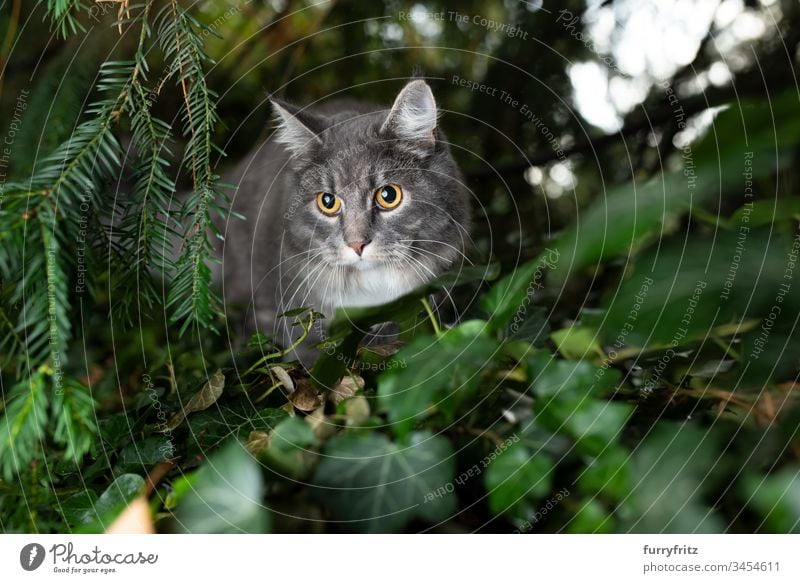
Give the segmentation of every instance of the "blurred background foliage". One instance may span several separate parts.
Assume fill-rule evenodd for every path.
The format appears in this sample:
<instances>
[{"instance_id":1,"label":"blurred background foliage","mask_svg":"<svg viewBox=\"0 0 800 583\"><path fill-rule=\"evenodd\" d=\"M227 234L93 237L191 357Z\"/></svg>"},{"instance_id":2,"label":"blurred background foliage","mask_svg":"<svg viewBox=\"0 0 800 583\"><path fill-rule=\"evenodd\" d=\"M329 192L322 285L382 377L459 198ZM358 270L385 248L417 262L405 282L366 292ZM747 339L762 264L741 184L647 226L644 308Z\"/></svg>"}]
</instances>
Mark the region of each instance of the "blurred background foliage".
<instances>
[{"instance_id":1,"label":"blurred background foliage","mask_svg":"<svg viewBox=\"0 0 800 583\"><path fill-rule=\"evenodd\" d=\"M800 370L797 169L800 109L795 68L800 44L800 5L792 0L651 0L402 2L300 1L111 2L11 0L0 9L2 177L2 419L0 429L0 528L6 531L95 531L109 528L132 500L145 495L149 505L141 528L195 532L337 531L710 532L793 532L800 529L797 375ZM475 198L474 261L498 263L499 275L476 269L463 274L465 323L444 332L425 324L404 349L357 350L359 324L420 318L422 291L379 310L366 310L334 322L331 339L340 358L321 356L311 378L281 358L269 338L240 339L204 333L202 326L224 329L212 302L195 308L163 296L170 283L179 289L204 277L150 258L135 273L165 268L166 282L124 282L136 244L107 238L125 211L177 214L166 239L179 239L204 220L196 208L170 199L175 190L193 190L226 205L216 178L272 133L268 94L305 104L345 96L387 104L414 72L428 78L442 112L441 122ZM59 265L35 254L26 228L33 218L48 228L76 218L31 214L30 201L52 184L100 131L104 114L116 125L89 168L91 196L64 189L62 206L96 200L88 297L72 293L78 268L66 260L58 305L30 302L48 284L30 280ZM186 124L183 80L208 90L196 104L213 104L206 129L218 148L200 150ZM90 108L131 71L123 62L148 63L141 84L150 98L137 105ZM184 79L185 45L169 49L173 23L182 38L201 41L209 58L195 58L200 73ZM147 158L136 130L148 112L170 145ZM162 201L135 206L144 168L161 167ZM74 257L74 232L60 238L42 235L46 250ZM207 185L192 180L195 155L210 158ZM44 316L38 328L19 315L37 308ZM54 333L43 325L51 308L59 325ZM145 13L153 34L139 34ZM46 353L55 336L63 351ZM109 171L95 168L107 156Z\"/></svg>"}]
</instances>

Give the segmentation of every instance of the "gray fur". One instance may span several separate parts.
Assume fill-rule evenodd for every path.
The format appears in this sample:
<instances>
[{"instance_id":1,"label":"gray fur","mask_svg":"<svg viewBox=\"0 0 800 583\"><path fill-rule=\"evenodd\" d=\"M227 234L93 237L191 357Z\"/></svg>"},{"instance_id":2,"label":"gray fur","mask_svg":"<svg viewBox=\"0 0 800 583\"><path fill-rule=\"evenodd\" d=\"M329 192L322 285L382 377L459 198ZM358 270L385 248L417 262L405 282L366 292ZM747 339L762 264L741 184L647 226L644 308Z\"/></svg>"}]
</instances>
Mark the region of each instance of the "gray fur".
<instances>
[{"instance_id":1,"label":"gray fur","mask_svg":"<svg viewBox=\"0 0 800 583\"><path fill-rule=\"evenodd\" d=\"M223 233L221 276L225 306L245 306L244 332L259 330L287 342L290 335L277 315L293 307L312 306L330 318L338 307L380 303L400 296L463 260L469 226L469 195L442 133L436 126L435 102L426 82L416 79L404 87L391 110L349 100L303 109L278 101L273 102L279 126L273 138L247 157L225 181L236 185L232 210L245 216L244 221L231 216L220 228ZM375 190L389 182L401 185L405 197L395 210L377 210L374 199ZM333 193L342 198L343 210L337 217L325 217L316 206L315 194L320 191ZM351 241L371 241L360 258L345 246Z\"/></svg>"}]
</instances>

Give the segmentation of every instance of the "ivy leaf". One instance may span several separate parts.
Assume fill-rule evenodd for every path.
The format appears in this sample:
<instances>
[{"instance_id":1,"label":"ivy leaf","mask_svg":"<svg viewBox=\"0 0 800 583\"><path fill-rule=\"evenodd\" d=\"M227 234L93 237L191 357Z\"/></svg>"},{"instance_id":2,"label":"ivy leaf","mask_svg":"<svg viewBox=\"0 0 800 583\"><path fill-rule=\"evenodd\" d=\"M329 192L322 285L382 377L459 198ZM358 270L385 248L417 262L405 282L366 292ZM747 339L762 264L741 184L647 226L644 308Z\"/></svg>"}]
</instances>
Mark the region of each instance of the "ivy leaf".
<instances>
[{"instance_id":1,"label":"ivy leaf","mask_svg":"<svg viewBox=\"0 0 800 583\"><path fill-rule=\"evenodd\" d=\"M619 446L606 449L591 461L579 477L578 484L583 491L590 493L598 493L616 501L624 500L632 488L632 482L629 451Z\"/></svg>"},{"instance_id":2,"label":"ivy leaf","mask_svg":"<svg viewBox=\"0 0 800 583\"><path fill-rule=\"evenodd\" d=\"M269 446L260 452L261 459L282 475L287 474L295 478L299 478L307 474L315 460L314 456L310 454L309 449L316 444L316 439L311 425L299 417L293 416L285 419L275 426L274 430L269 434Z\"/></svg>"},{"instance_id":3,"label":"ivy leaf","mask_svg":"<svg viewBox=\"0 0 800 583\"><path fill-rule=\"evenodd\" d=\"M396 436L401 439L408 434L417 421L435 408L445 414L446 419L452 419L456 408L479 384L481 371L490 366L493 357L499 346L497 342L486 334L486 322L472 320L447 331L438 337L423 337L416 339L395 355L394 360L400 365L383 373L378 380L378 398L380 408L387 413Z\"/></svg>"},{"instance_id":4,"label":"ivy leaf","mask_svg":"<svg viewBox=\"0 0 800 583\"><path fill-rule=\"evenodd\" d=\"M236 441L231 441L210 457L191 479L191 485L187 478L175 488L181 495L174 514L179 530L188 533L261 533L269 531L270 515L261 502L264 487L261 470L257 461Z\"/></svg>"},{"instance_id":5,"label":"ivy leaf","mask_svg":"<svg viewBox=\"0 0 800 583\"><path fill-rule=\"evenodd\" d=\"M608 511L600 501L595 498L591 498L580 504L574 515L567 525L566 532L576 534L584 534L588 533L597 534L609 534L614 532L615 522Z\"/></svg>"},{"instance_id":6,"label":"ivy leaf","mask_svg":"<svg viewBox=\"0 0 800 583\"><path fill-rule=\"evenodd\" d=\"M542 288L546 273L555 268L559 261L560 253L557 249L545 249L539 257L520 266L492 286L481 302L483 307L490 315L490 319L496 329L502 329L505 324L509 324L513 332L515 328L521 327L526 319L536 297L537 290Z\"/></svg>"},{"instance_id":7,"label":"ivy leaf","mask_svg":"<svg viewBox=\"0 0 800 583\"><path fill-rule=\"evenodd\" d=\"M86 490L73 495L57 504L57 508L61 513L68 524L74 526L91 522L95 515L95 509L97 502L97 495L90 490Z\"/></svg>"},{"instance_id":8,"label":"ivy leaf","mask_svg":"<svg viewBox=\"0 0 800 583\"><path fill-rule=\"evenodd\" d=\"M145 484L145 479L136 474L120 474L100 496L91 508L87 508L87 503L91 503L91 497L82 498L78 496L69 499L69 509L64 515L70 514L77 522L84 523L76 530L81 533L98 533L102 532L111 525L120 513L141 494Z\"/></svg>"},{"instance_id":9,"label":"ivy leaf","mask_svg":"<svg viewBox=\"0 0 800 583\"><path fill-rule=\"evenodd\" d=\"M526 518L531 512L530 501L537 501L545 497L551 491L553 462L541 452L533 452L520 443L515 443L502 452L487 468L484 481L489 497L489 507L494 514L510 514L519 518Z\"/></svg>"},{"instance_id":10,"label":"ivy leaf","mask_svg":"<svg viewBox=\"0 0 800 583\"><path fill-rule=\"evenodd\" d=\"M174 456L174 446L170 438L166 436L151 436L139 442L133 442L122 450L119 461L120 465L131 468L135 467L144 470L149 466L170 458Z\"/></svg>"},{"instance_id":11,"label":"ivy leaf","mask_svg":"<svg viewBox=\"0 0 800 583\"><path fill-rule=\"evenodd\" d=\"M722 532L725 526L714 513L701 502L704 490L703 483L709 472L719 458L718 439L715 434L690 425L662 422L657 425L633 453L632 462L633 485L625 500L616 511L620 519L619 531L634 533L707 533Z\"/></svg>"},{"instance_id":12,"label":"ivy leaf","mask_svg":"<svg viewBox=\"0 0 800 583\"><path fill-rule=\"evenodd\" d=\"M572 360L586 359L598 356L605 357L599 343L596 331L589 328L581 327L571 327L555 331L551 334L551 338L562 355L566 358Z\"/></svg>"},{"instance_id":13,"label":"ivy leaf","mask_svg":"<svg viewBox=\"0 0 800 583\"><path fill-rule=\"evenodd\" d=\"M506 335L509 340L518 340L525 341L535 346L540 348L544 346L550 333L550 329L547 317L548 315L548 309L542 306L535 306L528 309L517 321L513 321L509 326Z\"/></svg>"},{"instance_id":14,"label":"ivy leaf","mask_svg":"<svg viewBox=\"0 0 800 583\"><path fill-rule=\"evenodd\" d=\"M633 410L633 406L625 403L612 402L585 398L581 400L566 401L557 399L537 401L533 409L537 412L537 420L544 426L558 434L565 434L573 438L579 450L592 455L598 455L618 440Z\"/></svg>"},{"instance_id":15,"label":"ivy leaf","mask_svg":"<svg viewBox=\"0 0 800 583\"><path fill-rule=\"evenodd\" d=\"M597 395L617 385L620 378L620 373L617 369L597 367L586 361L567 361L559 359L546 353L541 352L535 354L528 359L529 378L532 382L535 394L539 397L544 398L574 399Z\"/></svg>"},{"instance_id":16,"label":"ivy leaf","mask_svg":"<svg viewBox=\"0 0 800 583\"><path fill-rule=\"evenodd\" d=\"M330 440L314 476L315 496L327 507L343 529L371 533L400 531L411 519L418 518L434 523L447 519L456 510L456 501L451 488L455 470L454 453L448 440L423 432L412 433L407 448L392 442L383 434L373 433L363 435L348 433Z\"/></svg>"},{"instance_id":17,"label":"ivy leaf","mask_svg":"<svg viewBox=\"0 0 800 583\"><path fill-rule=\"evenodd\" d=\"M783 534L800 532L800 469L796 466L785 468L773 474L762 476L750 472L743 478L739 489L743 499L763 517L763 523L757 530Z\"/></svg>"},{"instance_id":18,"label":"ivy leaf","mask_svg":"<svg viewBox=\"0 0 800 583\"><path fill-rule=\"evenodd\" d=\"M288 416L282 409L268 408L253 411L252 403L238 402L230 405L220 405L213 410L199 412L189 418L188 425L192 436L193 446L197 445L202 453L207 450L218 446L231 437L244 440L251 431L269 431Z\"/></svg>"}]
</instances>

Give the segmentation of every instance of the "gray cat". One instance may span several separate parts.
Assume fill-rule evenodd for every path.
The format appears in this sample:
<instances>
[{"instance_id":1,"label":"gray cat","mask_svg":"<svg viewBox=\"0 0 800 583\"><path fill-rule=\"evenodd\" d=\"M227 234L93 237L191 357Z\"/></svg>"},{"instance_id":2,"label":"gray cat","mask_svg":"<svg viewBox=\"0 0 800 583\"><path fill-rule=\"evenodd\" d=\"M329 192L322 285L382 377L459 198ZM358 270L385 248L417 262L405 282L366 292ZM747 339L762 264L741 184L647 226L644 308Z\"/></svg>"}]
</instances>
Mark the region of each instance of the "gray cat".
<instances>
[{"instance_id":1,"label":"gray cat","mask_svg":"<svg viewBox=\"0 0 800 583\"><path fill-rule=\"evenodd\" d=\"M225 181L236 185L232 210L246 217L244 221L232 217L220 228L226 240L221 245L221 277L225 306L236 304L246 307L243 332L259 330L286 343L291 339L290 321L277 315L295 307L312 307L330 319L338 307L372 306L389 302L464 260L469 226L469 195L443 135L437 126L438 111L431 89L422 79L409 82L399 94L390 110L351 100L333 101L322 106L303 108L272 99L278 127L272 138L246 158Z\"/></svg>"}]
</instances>

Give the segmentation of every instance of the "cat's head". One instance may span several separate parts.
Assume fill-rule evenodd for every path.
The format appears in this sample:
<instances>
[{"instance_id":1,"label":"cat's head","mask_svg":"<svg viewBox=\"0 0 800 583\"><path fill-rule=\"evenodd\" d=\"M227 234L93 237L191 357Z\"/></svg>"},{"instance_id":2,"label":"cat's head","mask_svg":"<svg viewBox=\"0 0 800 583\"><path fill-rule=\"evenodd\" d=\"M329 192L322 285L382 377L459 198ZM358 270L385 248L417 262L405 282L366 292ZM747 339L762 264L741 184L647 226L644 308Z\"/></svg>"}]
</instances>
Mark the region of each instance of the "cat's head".
<instances>
[{"instance_id":1,"label":"cat's head","mask_svg":"<svg viewBox=\"0 0 800 583\"><path fill-rule=\"evenodd\" d=\"M461 260L466 246L469 217L469 195L443 135L437 126L438 111L431 89L423 80L413 80L402 89L389 110L353 103L332 103L327 107L305 109L273 99L278 127L275 139L289 150L295 180L284 227L284 255L305 253L315 263L324 262L329 267L346 272L366 275L371 271L399 270L408 281L418 284L428 280Z\"/></svg>"}]
</instances>

